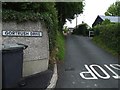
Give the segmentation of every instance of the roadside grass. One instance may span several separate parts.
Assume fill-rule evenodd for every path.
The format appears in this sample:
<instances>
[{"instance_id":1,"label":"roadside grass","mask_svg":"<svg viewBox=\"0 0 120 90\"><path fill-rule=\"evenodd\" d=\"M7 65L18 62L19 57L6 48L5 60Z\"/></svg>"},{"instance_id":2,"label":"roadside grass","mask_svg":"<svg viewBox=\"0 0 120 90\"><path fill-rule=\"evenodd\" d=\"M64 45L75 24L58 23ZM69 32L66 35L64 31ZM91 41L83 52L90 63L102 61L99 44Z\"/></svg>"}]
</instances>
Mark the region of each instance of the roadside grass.
<instances>
[{"instance_id":1,"label":"roadside grass","mask_svg":"<svg viewBox=\"0 0 120 90\"><path fill-rule=\"evenodd\" d=\"M56 40L56 49L57 53L56 51L56 56L58 60L62 60L63 61L64 60L65 52L65 40L63 35L62 32L57 31Z\"/></svg>"},{"instance_id":2,"label":"roadside grass","mask_svg":"<svg viewBox=\"0 0 120 90\"><path fill-rule=\"evenodd\" d=\"M103 49L107 52L113 55L113 56L117 56L119 54L117 52L110 48L106 46L107 45L103 43L101 39L97 36L94 36L96 37L92 37L94 38L92 39L94 43Z\"/></svg>"},{"instance_id":3,"label":"roadside grass","mask_svg":"<svg viewBox=\"0 0 120 90\"><path fill-rule=\"evenodd\" d=\"M65 51L65 41L64 37L61 32L57 31L56 38L56 40L55 44L54 49L53 48L50 54L49 65L49 69L53 70L54 64L55 63L57 62L55 61L59 62L60 61L64 61Z\"/></svg>"}]
</instances>

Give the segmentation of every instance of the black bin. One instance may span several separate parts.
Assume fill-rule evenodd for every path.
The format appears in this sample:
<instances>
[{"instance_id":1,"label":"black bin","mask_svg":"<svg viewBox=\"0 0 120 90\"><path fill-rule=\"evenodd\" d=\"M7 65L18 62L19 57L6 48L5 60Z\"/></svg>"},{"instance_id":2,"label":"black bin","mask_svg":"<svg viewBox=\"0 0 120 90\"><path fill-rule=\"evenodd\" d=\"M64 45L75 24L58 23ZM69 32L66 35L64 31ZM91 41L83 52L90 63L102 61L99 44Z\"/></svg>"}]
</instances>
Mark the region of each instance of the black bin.
<instances>
[{"instance_id":1,"label":"black bin","mask_svg":"<svg viewBox=\"0 0 120 90\"><path fill-rule=\"evenodd\" d=\"M21 80L22 76L23 59L23 50L27 48L27 46L22 44L3 44L2 47L2 73L3 71L2 75L3 73L2 78L3 76L2 81L2 87L5 88L13 88L17 86L19 81Z\"/></svg>"}]
</instances>

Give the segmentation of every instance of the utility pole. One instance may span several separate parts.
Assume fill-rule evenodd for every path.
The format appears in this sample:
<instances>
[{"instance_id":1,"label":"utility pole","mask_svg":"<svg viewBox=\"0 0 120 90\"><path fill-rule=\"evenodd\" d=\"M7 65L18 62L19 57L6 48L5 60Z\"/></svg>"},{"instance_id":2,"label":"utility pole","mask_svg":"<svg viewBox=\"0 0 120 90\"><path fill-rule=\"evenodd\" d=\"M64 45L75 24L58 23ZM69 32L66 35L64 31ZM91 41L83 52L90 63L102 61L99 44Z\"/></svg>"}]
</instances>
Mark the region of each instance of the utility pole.
<instances>
[{"instance_id":1,"label":"utility pole","mask_svg":"<svg viewBox=\"0 0 120 90\"><path fill-rule=\"evenodd\" d=\"M77 28L77 17L78 15L76 13L76 30Z\"/></svg>"}]
</instances>

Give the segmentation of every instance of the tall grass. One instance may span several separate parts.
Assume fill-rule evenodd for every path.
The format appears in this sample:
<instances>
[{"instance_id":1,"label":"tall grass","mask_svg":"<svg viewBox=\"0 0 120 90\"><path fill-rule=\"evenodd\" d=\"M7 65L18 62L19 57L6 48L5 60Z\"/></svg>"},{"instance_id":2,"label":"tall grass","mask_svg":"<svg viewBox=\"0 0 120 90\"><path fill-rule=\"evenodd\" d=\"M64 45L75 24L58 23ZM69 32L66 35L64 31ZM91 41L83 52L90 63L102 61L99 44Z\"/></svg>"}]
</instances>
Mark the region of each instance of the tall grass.
<instances>
[{"instance_id":1,"label":"tall grass","mask_svg":"<svg viewBox=\"0 0 120 90\"><path fill-rule=\"evenodd\" d=\"M60 60L64 60L65 52L65 42L63 34L61 32L57 31L56 40L56 50L57 48L56 52L57 50L56 56L57 54L57 59Z\"/></svg>"}]
</instances>

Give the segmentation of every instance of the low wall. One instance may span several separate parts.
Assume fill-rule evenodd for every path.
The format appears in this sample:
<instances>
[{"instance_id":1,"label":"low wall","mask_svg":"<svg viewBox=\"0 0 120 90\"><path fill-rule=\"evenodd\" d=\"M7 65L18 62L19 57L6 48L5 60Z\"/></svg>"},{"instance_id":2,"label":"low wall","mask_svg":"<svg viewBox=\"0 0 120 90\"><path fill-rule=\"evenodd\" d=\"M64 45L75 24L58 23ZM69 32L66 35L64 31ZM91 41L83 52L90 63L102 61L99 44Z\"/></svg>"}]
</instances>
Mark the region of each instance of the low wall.
<instances>
[{"instance_id":1,"label":"low wall","mask_svg":"<svg viewBox=\"0 0 120 90\"><path fill-rule=\"evenodd\" d=\"M47 30L43 24L40 23L42 22L32 22L28 21L30 22L19 23L13 22L3 22L2 25L2 30L15 30L13 31L17 30L32 31L41 31L42 33L42 37L18 37L20 36L16 37L15 36L13 37L3 36L2 39L2 43L21 43L29 46L28 47L28 48L24 50L24 54L23 71L23 76L27 76L38 73L44 71L48 69L49 57L49 40Z\"/></svg>"}]
</instances>

